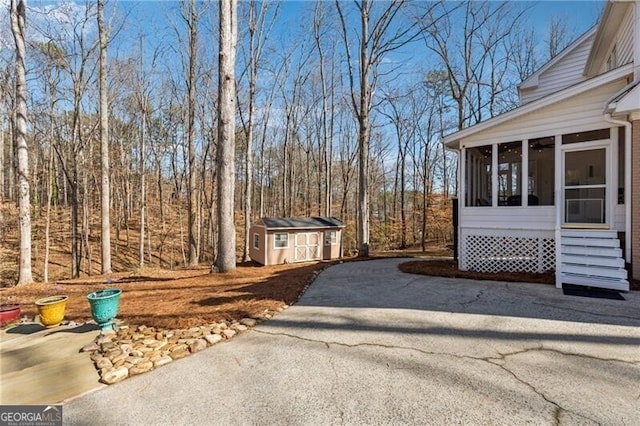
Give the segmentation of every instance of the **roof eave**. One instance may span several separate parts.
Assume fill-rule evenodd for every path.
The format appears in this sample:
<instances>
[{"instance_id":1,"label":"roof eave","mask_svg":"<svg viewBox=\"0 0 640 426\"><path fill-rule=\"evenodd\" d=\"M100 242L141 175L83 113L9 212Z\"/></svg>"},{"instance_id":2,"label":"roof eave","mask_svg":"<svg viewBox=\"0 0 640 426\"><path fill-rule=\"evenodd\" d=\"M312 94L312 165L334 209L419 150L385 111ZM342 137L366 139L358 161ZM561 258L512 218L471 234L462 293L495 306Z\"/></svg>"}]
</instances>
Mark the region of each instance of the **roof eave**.
<instances>
[{"instance_id":1,"label":"roof eave","mask_svg":"<svg viewBox=\"0 0 640 426\"><path fill-rule=\"evenodd\" d=\"M619 26L608 25L609 21L620 23L630 2L624 2L608 1L605 6L599 20L593 44L585 65L584 75L588 77L593 77L598 73L600 65L602 64L608 51L604 50L605 46L609 45L618 30Z\"/></svg>"},{"instance_id":2,"label":"roof eave","mask_svg":"<svg viewBox=\"0 0 640 426\"><path fill-rule=\"evenodd\" d=\"M529 113L592 89L624 77L633 71L633 64L628 64L608 72L579 83L531 102L492 118L486 121L456 132L445 137L444 142L446 146L452 149L459 149L459 144L460 140L482 131Z\"/></svg>"}]
</instances>

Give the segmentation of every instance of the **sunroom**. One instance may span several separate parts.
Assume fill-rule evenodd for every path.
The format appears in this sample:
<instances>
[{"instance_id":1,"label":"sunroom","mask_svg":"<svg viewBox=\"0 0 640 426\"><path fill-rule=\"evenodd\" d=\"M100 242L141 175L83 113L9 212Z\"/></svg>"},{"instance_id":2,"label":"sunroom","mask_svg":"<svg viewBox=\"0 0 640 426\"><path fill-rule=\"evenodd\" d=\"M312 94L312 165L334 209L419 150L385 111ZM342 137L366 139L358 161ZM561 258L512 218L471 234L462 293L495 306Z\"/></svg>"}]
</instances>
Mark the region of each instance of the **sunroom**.
<instances>
[{"instance_id":1,"label":"sunroom","mask_svg":"<svg viewBox=\"0 0 640 426\"><path fill-rule=\"evenodd\" d=\"M629 224L625 200L629 199L630 173L625 173L626 155L630 150L629 128L605 115L605 107L611 98L627 85L630 67L622 67L534 101L485 122L445 137L446 146L459 154L458 240L458 260L460 269L487 272L510 271L543 272L556 271L556 286L561 287L563 282L628 290L625 256L629 254L628 234Z\"/></svg>"}]
</instances>

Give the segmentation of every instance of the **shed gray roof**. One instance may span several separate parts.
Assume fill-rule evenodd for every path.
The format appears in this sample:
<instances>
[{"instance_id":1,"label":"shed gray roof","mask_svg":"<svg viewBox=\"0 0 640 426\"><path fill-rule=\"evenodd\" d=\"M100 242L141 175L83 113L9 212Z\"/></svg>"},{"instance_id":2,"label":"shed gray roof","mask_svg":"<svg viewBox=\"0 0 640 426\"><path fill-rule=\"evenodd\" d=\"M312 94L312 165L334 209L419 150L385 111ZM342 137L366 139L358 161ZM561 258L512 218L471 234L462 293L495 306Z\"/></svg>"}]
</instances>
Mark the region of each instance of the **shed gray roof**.
<instances>
[{"instance_id":1,"label":"shed gray roof","mask_svg":"<svg viewBox=\"0 0 640 426\"><path fill-rule=\"evenodd\" d=\"M341 220L334 217L306 217L296 218L274 217L263 217L262 221L267 229L284 229L299 228L303 229L318 228L341 228L345 226Z\"/></svg>"}]
</instances>

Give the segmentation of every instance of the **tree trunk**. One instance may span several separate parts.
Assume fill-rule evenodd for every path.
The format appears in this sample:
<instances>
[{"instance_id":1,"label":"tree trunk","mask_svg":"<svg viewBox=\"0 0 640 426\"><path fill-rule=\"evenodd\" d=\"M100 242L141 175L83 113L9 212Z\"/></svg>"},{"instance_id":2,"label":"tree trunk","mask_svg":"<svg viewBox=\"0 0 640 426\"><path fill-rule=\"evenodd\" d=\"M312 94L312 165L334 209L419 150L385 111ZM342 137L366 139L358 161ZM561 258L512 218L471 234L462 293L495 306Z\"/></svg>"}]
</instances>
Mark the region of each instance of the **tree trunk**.
<instances>
[{"instance_id":1,"label":"tree trunk","mask_svg":"<svg viewBox=\"0 0 640 426\"><path fill-rule=\"evenodd\" d=\"M16 89L16 117L14 126L18 168L17 167L19 189L18 194L20 241L19 272L17 285L25 285L33 282L31 261L31 245L30 188L28 162L28 151L26 138L27 128L27 114L26 95L27 97L25 54L25 15L26 3L22 0L11 0L11 27L15 43L16 51L15 77Z\"/></svg>"},{"instance_id":2,"label":"tree trunk","mask_svg":"<svg viewBox=\"0 0 640 426\"><path fill-rule=\"evenodd\" d=\"M255 44L256 20L255 0L250 1L249 22L249 33L250 37L249 46L249 70L250 74L249 89L249 114L246 135L245 180L246 188L244 196L245 209L244 216L244 230L245 234L244 243L243 261L247 262L251 260L249 251L250 247L250 233L252 209L253 179L253 154L252 156L254 125L256 88L257 78L257 54Z\"/></svg>"},{"instance_id":3,"label":"tree trunk","mask_svg":"<svg viewBox=\"0 0 640 426\"><path fill-rule=\"evenodd\" d=\"M98 25L100 49L99 64L99 89L100 105L99 109L100 121L100 139L101 171L101 270L104 275L112 272L111 261L110 217L110 177L109 154L108 101L107 85L106 81L107 75L107 59L106 57L108 44L106 31L104 21L104 0L98 0Z\"/></svg>"},{"instance_id":4,"label":"tree trunk","mask_svg":"<svg viewBox=\"0 0 640 426\"><path fill-rule=\"evenodd\" d=\"M371 94L371 89L369 80L368 49L368 45L369 35L368 31L369 15L368 16L369 9L368 0L363 0L361 10L361 33L359 74L360 90L360 99L358 123L359 127L358 134L359 166L357 224L358 257L369 257L369 153L370 131L369 115Z\"/></svg>"},{"instance_id":5,"label":"tree trunk","mask_svg":"<svg viewBox=\"0 0 640 426\"><path fill-rule=\"evenodd\" d=\"M53 105L53 99L51 103L50 127L49 131L51 140L49 150L48 168L47 179L47 202L45 222L45 249L43 271L43 279L46 284L48 281L48 270L50 246L50 234L51 212L53 193L53 178L54 174L53 170L54 164L53 146L54 140Z\"/></svg>"},{"instance_id":6,"label":"tree trunk","mask_svg":"<svg viewBox=\"0 0 640 426\"><path fill-rule=\"evenodd\" d=\"M235 149L235 64L237 33L237 18L236 14L237 0L221 0L219 4L219 23L220 27L219 48L219 77L218 126L218 147L217 154L218 176L218 202L217 206L218 226L218 250L216 264L217 269L221 272L230 272L235 270L236 264L236 241L234 217Z\"/></svg>"},{"instance_id":7,"label":"tree trunk","mask_svg":"<svg viewBox=\"0 0 640 426\"><path fill-rule=\"evenodd\" d=\"M141 126L140 143L139 149L140 149L139 171L140 185L140 212L139 235L139 254L138 252L139 260L139 267L143 269L144 265L145 228L146 204L145 175L145 164L144 159L145 159L146 119L146 101L143 102Z\"/></svg>"},{"instance_id":8,"label":"tree trunk","mask_svg":"<svg viewBox=\"0 0 640 426\"><path fill-rule=\"evenodd\" d=\"M196 166L195 133L195 97L196 73L197 33L198 17L196 13L196 7L195 0L190 1L188 26L190 30L189 37L189 65L187 91L188 101L188 198L188 239L189 243L188 248L188 264L191 268L197 266L199 259L199 246L197 239L199 232L197 220L198 205L197 198Z\"/></svg>"}]
</instances>

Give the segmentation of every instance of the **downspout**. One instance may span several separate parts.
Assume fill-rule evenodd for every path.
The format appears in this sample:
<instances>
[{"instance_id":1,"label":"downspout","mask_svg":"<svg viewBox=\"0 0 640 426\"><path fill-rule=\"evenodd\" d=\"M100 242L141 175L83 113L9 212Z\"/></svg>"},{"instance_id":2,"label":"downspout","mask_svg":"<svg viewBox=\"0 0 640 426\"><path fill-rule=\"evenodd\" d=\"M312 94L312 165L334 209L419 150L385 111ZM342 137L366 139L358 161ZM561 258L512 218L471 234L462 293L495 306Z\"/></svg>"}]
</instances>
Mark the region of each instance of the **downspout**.
<instances>
[{"instance_id":1,"label":"downspout","mask_svg":"<svg viewBox=\"0 0 640 426\"><path fill-rule=\"evenodd\" d=\"M617 120L612 118L610 113L604 113L604 119L609 123L625 127L625 188L624 192L625 210L625 261L630 264L631 261L631 179L631 150L632 124L627 121Z\"/></svg>"}]
</instances>

